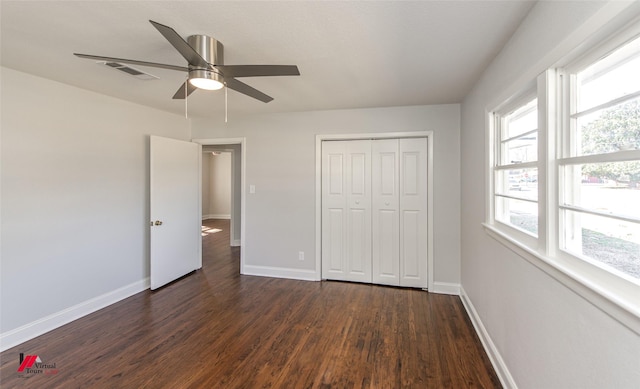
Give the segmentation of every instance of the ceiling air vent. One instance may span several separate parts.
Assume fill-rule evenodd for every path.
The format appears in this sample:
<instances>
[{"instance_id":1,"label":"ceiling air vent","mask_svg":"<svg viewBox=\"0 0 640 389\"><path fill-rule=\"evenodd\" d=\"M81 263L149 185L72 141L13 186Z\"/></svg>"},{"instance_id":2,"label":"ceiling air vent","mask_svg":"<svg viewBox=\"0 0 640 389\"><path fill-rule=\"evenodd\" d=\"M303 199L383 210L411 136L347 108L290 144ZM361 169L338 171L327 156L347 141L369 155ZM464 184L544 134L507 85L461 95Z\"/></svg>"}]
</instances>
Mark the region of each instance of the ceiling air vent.
<instances>
[{"instance_id":1,"label":"ceiling air vent","mask_svg":"<svg viewBox=\"0 0 640 389\"><path fill-rule=\"evenodd\" d=\"M107 66L127 74L141 80L150 80L159 79L159 77L149 74L127 65L121 63L115 62L111 62L100 61L98 64Z\"/></svg>"}]
</instances>

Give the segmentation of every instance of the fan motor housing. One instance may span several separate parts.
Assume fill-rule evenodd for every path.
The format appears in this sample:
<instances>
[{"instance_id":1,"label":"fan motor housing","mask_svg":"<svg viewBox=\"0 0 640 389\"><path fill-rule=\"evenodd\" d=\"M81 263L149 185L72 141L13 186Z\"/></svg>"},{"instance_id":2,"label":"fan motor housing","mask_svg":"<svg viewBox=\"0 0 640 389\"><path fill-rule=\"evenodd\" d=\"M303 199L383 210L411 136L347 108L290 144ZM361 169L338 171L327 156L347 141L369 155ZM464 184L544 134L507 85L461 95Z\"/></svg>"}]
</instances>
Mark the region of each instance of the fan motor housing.
<instances>
[{"instance_id":1,"label":"fan motor housing","mask_svg":"<svg viewBox=\"0 0 640 389\"><path fill-rule=\"evenodd\" d=\"M204 60L213 65L224 65L223 50L223 44L215 39L205 35L192 35L187 38L187 42Z\"/></svg>"}]
</instances>

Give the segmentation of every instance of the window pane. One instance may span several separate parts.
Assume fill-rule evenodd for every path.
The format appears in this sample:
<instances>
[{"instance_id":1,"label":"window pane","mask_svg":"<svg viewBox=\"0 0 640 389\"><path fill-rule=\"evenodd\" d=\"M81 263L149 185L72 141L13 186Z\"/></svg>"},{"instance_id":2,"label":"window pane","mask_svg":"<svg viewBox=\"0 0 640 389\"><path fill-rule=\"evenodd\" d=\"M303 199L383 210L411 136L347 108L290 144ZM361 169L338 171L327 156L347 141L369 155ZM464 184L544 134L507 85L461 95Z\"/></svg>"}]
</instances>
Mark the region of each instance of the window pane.
<instances>
[{"instance_id":1,"label":"window pane","mask_svg":"<svg viewBox=\"0 0 640 389\"><path fill-rule=\"evenodd\" d=\"M537 168L530 168L528 169L516 169L500 170L496 172L496 193L534 200L538 200L538 172Z\"/></svg>"},{"instance_id":2,"label":"window pane","mask_svg":"<svg viewBox=\"0 0 640 389\"><path fill-rule=\"evenodd\" d=\"M598 105L605 103L614 99L640 90L640 78L638 74L640 70L640 38L636 38L635 40L624 46L613 53L580 72L577 74L578 86L578 113Z\"/></svg>"},{"instance_id":3,"label":"window pane","mask_svg":"<svg viewBox=\"0 0 640 389\"><path fill-rule=\"evenodd\" d=\"M564 173L566 186L563 192L563 203L602 212L640 218L640 161L633 161L629 162L620 162L589 164L570 166L564 167Z\"/></svg>"},{"instance_id":4,"label":"window pane","mask_svg":"<svg viewBox=\"0 0 640 389\"><path fill-rule=\"evenodd\" d=\"M564 249L572 253L588 257L636 278L640 279L640 224L622 221L605 217L564 210L562 214L564 225Z\"/></svg>"},{"instance_id":5,"label":"window pane","mask_svg":"<svg viewBox=\"0 0 640 389\"><path fill-rule=\"evenodd\" d=\"M538 204L536 203L496 196L496 219L502 222L525 231L537 236L538 228Z\"/></svg>"},{"instance_id":6,"label":"window pane","mask_svg":"<svg viewBox=\"0 0 640 389\"><path fill-rule=\"evenodd\" d=\"M502 138L504 140L535 130L537 130L538 125L537 120L538 120L537 113L537 99L533 99L533 100L509 114L505 116L504 126L504 130Z\"/></svg>"},{"instance_id":7,"label":"window pane","mask_svg":"<svg viewBox=\"0 0 640 389\"><path fill-rule=\"evenodd\" d=\"M612 152L622 150L640 149L640 97L636 99L577 118L577 127L579 131L579 142L582 148L578 151L578 155L588 155Z\"/></svg>"},{"instance_id":8,"label":"window pane","mask_svg":"<svg viewBox=\"0 0 640 389\"><path fill-rule=\"evenodd\" d=\"M535 161L537 160L538 133L536 132L503 142L503 150L504 164L510 164Z\"/></svg>"}]
</instances>

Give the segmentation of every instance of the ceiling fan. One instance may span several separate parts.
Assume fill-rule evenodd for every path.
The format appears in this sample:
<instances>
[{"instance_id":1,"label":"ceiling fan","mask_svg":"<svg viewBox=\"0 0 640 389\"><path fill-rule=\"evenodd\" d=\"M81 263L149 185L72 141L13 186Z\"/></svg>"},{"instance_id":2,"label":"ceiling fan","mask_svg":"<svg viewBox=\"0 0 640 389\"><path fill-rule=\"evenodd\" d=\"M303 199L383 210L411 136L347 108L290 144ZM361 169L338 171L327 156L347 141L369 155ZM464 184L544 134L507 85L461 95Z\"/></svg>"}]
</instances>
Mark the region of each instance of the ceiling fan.
<instances>
[{"instance_id":1,"label":"ceiling fan","mask_svg":"<svg viewBox=\"0 0 640 389\"><path fill-rule=\"evenodd\" d=\"M188 62L188 66L180 66L127 59L74 53L77 57L103 61L116 62L181 71L188 72L188 79L174 94L173 99L184 99L197 89L216 90L226 87L266 103L274 99L255 88L235 79L241 77L272 76L296 76L300 75L297 65L224 65L223 50L222 43L206 35L193 35L188 37L186 41L172 28L150 20L151 23Z\"/></svg>"}]
</instances>

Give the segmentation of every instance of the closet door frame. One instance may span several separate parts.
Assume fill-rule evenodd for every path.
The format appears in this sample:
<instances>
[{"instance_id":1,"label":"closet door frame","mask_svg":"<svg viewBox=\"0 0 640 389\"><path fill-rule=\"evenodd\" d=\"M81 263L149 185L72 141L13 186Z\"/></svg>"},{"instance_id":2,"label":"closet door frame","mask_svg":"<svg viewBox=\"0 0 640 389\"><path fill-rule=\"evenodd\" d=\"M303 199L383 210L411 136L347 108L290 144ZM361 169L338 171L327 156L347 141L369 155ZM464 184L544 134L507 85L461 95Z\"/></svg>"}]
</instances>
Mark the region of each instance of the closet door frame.
<instances>
[{"instance_id":1,"label":"closet door frame","mask_svg":"<svg viewBox=\"0 0 640 389\"><path fill-rule=\"evenodd\" d=\"M324 134L316 135L316 256L316 273L318 281L322 279L322 264L321 260L322 254L322 186L322 142L329 140L353 140L407 138L427 138L427 186L427 266L427 289L432 291L434 286L433 271L434 266L433 261L433 147L433 131L418 131L416 132L397 132L375 133L335 134Z\"/></svg>"}]
</instances>

